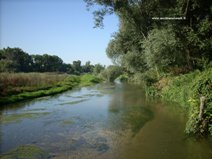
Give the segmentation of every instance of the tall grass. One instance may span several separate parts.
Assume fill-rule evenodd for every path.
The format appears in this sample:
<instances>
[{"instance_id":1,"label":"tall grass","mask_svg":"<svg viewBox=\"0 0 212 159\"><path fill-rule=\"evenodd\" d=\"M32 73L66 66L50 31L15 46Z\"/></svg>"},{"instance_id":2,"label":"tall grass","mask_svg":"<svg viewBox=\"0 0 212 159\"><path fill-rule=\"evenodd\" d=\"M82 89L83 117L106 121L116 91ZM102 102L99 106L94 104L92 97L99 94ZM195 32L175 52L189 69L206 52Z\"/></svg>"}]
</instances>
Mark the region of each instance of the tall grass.
<instances>
[{"instance_id":1,"label":"tall grass","mask_svg":"<svg viewBox=\"0 0 212 159\"><path fill-rule=\"evenodd\" d=\"M70 75L64 74L42 73L11 73L13 74L7 73L2 73L0 77L0 104L6 104L34 98L39 97L51 95L63 92L73 88L73 87L78 86L85 86L100 82L100 79L91 74L87 74L80 76Z\"/></svg>"},{"instance_id":2,"label":"tall grass","mask_svg":"<svg viewBox=\"0 0 212 159\"><path fill-rule=\"evenodd\" d=\"M26 91L32 91L40 89L46 89L65 79L68 75L66 74L47 73L46 73L0 73L0 94L1 96L5 96L15 94Z\"/></svg>"}]
</instances>

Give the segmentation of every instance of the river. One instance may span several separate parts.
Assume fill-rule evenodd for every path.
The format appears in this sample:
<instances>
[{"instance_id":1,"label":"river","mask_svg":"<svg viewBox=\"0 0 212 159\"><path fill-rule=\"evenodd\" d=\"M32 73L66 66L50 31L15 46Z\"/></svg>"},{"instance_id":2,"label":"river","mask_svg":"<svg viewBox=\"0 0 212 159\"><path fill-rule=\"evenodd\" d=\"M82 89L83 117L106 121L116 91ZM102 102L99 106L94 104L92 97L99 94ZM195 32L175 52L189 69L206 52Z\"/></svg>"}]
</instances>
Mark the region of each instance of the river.
<instances>
[{"instance_id":1,"label":"river","mask_svg":"<svg viewBox=\"0 0 212 159\"><path fill-rule=\"evenodd\" d=\"M143 91L139 86L126 84L116 83L115 85L105 84L101 84L94 86L74 89L61 94L50 97L45 97L6 106L1 106L0 150L1 154L6 152L21 145L34 145L40 147L51 155L51 158L58 159L70 159L74 158L85 159L169 159L212 159L212 144L211 139L203 140L196 140L192 138L188 138L184 133L186 121L186 116L182 109L179 105L172 103L165 103L158 100L147 100Z\"/></svg>"}]
</instances>

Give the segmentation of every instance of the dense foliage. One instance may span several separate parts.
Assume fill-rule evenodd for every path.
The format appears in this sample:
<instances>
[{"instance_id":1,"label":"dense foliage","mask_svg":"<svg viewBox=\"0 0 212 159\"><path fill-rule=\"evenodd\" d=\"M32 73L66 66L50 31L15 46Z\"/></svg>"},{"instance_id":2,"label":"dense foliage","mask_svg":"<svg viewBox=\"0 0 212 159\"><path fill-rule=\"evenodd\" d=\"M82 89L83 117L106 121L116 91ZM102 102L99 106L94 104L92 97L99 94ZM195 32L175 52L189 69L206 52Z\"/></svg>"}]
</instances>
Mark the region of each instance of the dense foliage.
<instances>
[{"instance_id":1,"label":"dense foliage","mask_svg":"<svg viewBox=\"0 0 212 159\"><path fill-rule=\"evenodd\" d=\"M203 136L207 134L211 134L212 136L212 95L211 91L212 87L212 70L211 68L202 72L198 71L195 71L188 74L166 78L167 79L160 80L160 84L162 81L166 81L167 84L160 89L162 98L168 100L177 102L186 107L189 111L189 119L187 123L186 132L190 134ZM203 113L203 117L199 119L200 102L200 98L204 96L206 99L204 105L206 106Z\"/></svg>"},{"instance_id":2,"label":"dense foliage","mask_svg":"<svg viewBox=\"0 0 212 159\"><path fill-rule=\"evenodd\" d=\"M212 46L211 37L212 33L211 10L211 1L189 0L184 1L182 0L171 0L167 1L159 0L152 1L130 0L85 0L88 5L97 4L101 5L103 8L94 12L96 20L96 26L100 26L103 25L102 21L104 15L114 12L119 17L120 23L119 31L114 35L107 48L107 54L114 62L122 65L126 70L133 73L145 71L148 69L162 69L161 71L171 72L170 67L184 68L184 71L188 71L196 69L202 69L211 62L212 58L211 51ZM182 17L182 20L157 20L153 17ZM165 69L167 65L169 67Z\"/></svg>"},{"instance_id":3,"label":"dense foliage","mask_svg":"<svg viewBox=\"0 0 212 159\"><path fill-rule=\"evenodd\" d=\"M122 74L122 68L118 66L115 66L111 65L106 68L108 69L105 69L105 70L101 72L100 76L104 79L109 82L112 82Z\"/></svg>"},{"instance_id":4,"label":"dense foliage","mask_svg":"<svg viewBox=\"0 0 212 159\"><path fill-rule=\"evenodd\" d=\"M201 127L202 123L197 118L197 104L190 107L191 114L187 126L186 132L196 134L202 134L207 135L211 130L211 101L211 94L212 90L210 81L211 73L212 61L212 20L212 0L155 0L151 1L147 0L85 0L89 8L96 4L102 7L94 12L95 24L96 27L103 27L104 15L115 13L119 19L119 30L113 36L109 43L106 51L109 58L117 65L121 66L123 72L129 76L129 80L134 82L143 83L147 89L147 94L152 95L157 95L161 96L160 91L164 88L162 94L170 99L186 105L191 105L186 101L190 98L198 101L200 92L206 97L206 108L203 121L210 126ZM168 83L167 79L174 76L180 76L175 80L171 79L178 84L166 87ZM204 71L199 73L199 77L194 77L195 81L190 77L195 70ZM187 74L185 78L182 74ZM209 71L205 74L204 70Z\"/></svg>"}]
</instances>

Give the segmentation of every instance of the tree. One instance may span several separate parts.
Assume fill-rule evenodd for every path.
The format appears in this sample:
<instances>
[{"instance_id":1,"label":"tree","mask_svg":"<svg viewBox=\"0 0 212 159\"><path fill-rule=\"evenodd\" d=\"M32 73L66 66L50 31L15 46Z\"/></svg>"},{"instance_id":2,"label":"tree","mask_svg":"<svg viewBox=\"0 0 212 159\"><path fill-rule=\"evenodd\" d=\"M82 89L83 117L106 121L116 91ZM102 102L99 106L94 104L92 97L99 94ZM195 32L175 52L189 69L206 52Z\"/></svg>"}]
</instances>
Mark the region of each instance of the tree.
<instances>
[{"instance_id":1,"label":"tree","mask_svg":"<svg viewBox=\"0 0 212 159\"><path fill-rule=\"evenodd\" d=\"M145 58L143 54L143 52L139 52L136 50L131 50L133 51L128 51L128 53L123 56L122 65L125 70L130 73L137 73L137 72L141 73L146 71L147 69Z\"/></svg>"},{"instance_id":2,"label":"tree","mask_svg":"<svg viewBox=\"0 0 212 159\"><path fill-rule=\"evenodd\" d=\"M212 24L211 17L212 11L211 9L212 1L208 0L203 1L199 0L157 0L153 1L143 0L85 0L88 6L94 5L96 4L100 6L98 10L94 11L95 27L103 27L103 20L105 15L115 13L119 18L120 25L119 26L119 31L114 35L107 48L107 55L116 64L121 64L123 67L130 68L130 71L135 70L136 72L145 68L135 69L132 61L134 55L143 61L144 56L142 43L147 40L148 37L154 29L165 30L171 26L175 38L180 44L181 50L184 55L184 58L175 58L177 65L185 66L189 68L189 70L196 69L201 69L212 61L212 53L211 55L212 44L211 40L212 36ZM173 21L165 20L153 20L152 17L164 17L185 17L185 20L171 20ZM171 61L164 61L160 61L169 65ZM144 67L140 64L135 67ZM127 67L124 65L127 64Z\"/></svg>"},{"instance_id":3,"label":"tree","mask_svg":"<svg viewBox=\"0 0 212 159\"><path fill-rule=\"evenodd\" d=\"M62 63L59 69L59 72L67 73L71 73L69 74L73 73L73 71L71 67L71 64Z\"/></svg>"},{"instance_id":4,"label":"tree","mask_svg":"<svg viewBox=\"0 0 212 159\"><path fill-rule=\"evenodd\" d=\"M7 65L9 64L11 66L6 68L10 69L6 71L24 72L30 72L32 69L32 59L30 55L19 48L12 48L8 47L1 50L1 62Z\"/></svg>"},{"instance_id":5,"label":"tree","mask_svg":"<svg viewBox=\"0 0 212 159\"><path fill-rule=\"evenodd\" d=\"M63 62L63 60L59 57L55 55L44 54L42 55L30 55L19 48L11 48L7 47L9 48L0 49L0 72L32 72L30 71L39 72L60 72L72 74L79 75L82 73L90 73L94 72L97 74L101 72L104 68L105 67L99 64L95 65L94 69L94 65L92 65L90 61L86 61L85 65L81 65L81 61L79 60L75 61L74 60L72 64L67 64Z\"/></svg>"},{"instance_id":6,"label":"tree","mask_svg":"<svg viewBox=\"0 0 212 159\"><path fill-rule=\"evenodd\" d=\"M171 28L168 28L164 29L153 29L149 34L147 39L145 40L144 41L142 45L144 49L145 59L146 57L147 67L155 69L159 74L159 71L166 71L168 67L176 65L178 65L180 61L182 63L184 58L182 52L182 50L180 48L179 40L175 35L172 29Z\"/></svg>"},{"instance_id":7,"label":"tree","mask_svg":"<svg viewBox=\"0 0 212 159\"><path fill-rule=\"evenodd\" d=\"M93 73L96 75L97 75L102 72L102 71L106 68L100 64L95 64L93 69Z\"/></svg>"},{"instance_id":8,"label":"tree","mask_svg":"<svg viewBox=\"0 0 212 159\"><path fill-rule=\"evenodd\" d=\"M106 50L107 56L112 59L113 63L116 64L120 65L126 69L126 71L128 71L133 73L144 70L145 66L144 65L145 61L144 63L142 48L141 43L143 39L137 34L136 33L131 26L124 26L128 28L119 30L119 32L114 35L112 40L110 41Z\"/></svg>"},{"instance_id":9,"label":"tree","mask_svg":"<svg viewBox=\"0 0 212 159\"><path fill-rule=\"evenodd\" d=\"M79 75L81 72L82 71L81 62L80 60L76 60L78 61L73 61L72 67L73 69L74 74Z\"/></svg>"},{"instance_id":10,"label":"tree","mask_svg":"<svg viewBox=\"0 0 212 159\"><path fill-rule=\"evenodd\" d=\"M86 64L82 66L82 72L85 73L91 73L94 67L93 64L92 66L90 61L88 61L85 63Z\"/></svg>"},{"instance_id":11,"label":"tree","mask_svg":"<svg viewBox=\"0 0 212 159\"><path fill-rule=\"evenodd\" d=\"M44 54L42 58L43 58L43 64L45 73L46 72L55 72L59 71L61 66L63 62L62 59L57 56L53 55L53 56L46 54Z\"/></svg>"},{"instance_id":12,"label":"tree","mask_svg":"<svg viewBox=\"0 0 212 159\"><path fill-rule=\"evenodd\" d=\"M62 69L63 65L63 63L62 59L57 56L53 55L43 54L45 55L32 55L33 63L34 67L34 71L39 72L58 72Z\"/></svg>"},{"instance_id":13,"label":"tree","mask_svg":"<svg viewBox=\"0 0 212 159\"><path fill-rule=\"evenodd\" d=\"M14 69L13 62L10 60L0 60L0 72L14 72L15 70Z\"/></svg>"},{"instance_id":14,"label":"tree","mask_svg":"<svg viewBox=\"0 0 212 159\"><path fill-rule=\"evenodd\" d=\"M44 67L43 56L41 55L32 55L33 65L33 71L38 72L44 72L45 71Z\"/></svg>"}]
</instances>

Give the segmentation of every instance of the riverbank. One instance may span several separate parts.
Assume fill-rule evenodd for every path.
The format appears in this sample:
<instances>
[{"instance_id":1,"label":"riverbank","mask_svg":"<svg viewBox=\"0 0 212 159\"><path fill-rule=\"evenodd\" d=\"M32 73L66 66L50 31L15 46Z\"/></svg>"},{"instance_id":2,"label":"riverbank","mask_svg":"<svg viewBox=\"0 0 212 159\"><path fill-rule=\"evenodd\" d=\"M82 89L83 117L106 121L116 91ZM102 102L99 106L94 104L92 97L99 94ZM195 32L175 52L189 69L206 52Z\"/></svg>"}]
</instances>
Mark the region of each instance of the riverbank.
<instances>
[{"instance_id":1,"label":"riverbank","mask_svg":"<svg viewBox=\"0 0 212 159\"><path fill-rule=\"evenodd\" d=\"M70 75L66 74L38 73L3 73L1 74L0 83L0 104L8 104L25 100L39 97L52 95L60 93L71 89L74 87L81 86L85 86L100 82L100 79L90 74L86 74L79 76Z\"/></svg>"},{"instance_id":2,"label":"riverbank","mask_svg":"<svg viewBox=\"0 0 212 159\"><path fill-rule=\"evenodd\" d=\"M188 134L196 136L203 136L212 135L212 78L211 80L212 74L212 67L203 71L198 71L198 70L186 74L182 74L177 76L165 76L161 78L158 81L151 83L151 85L146 86L146 92L147 96L156 96L161 98L166 101L171 101L179 103L182 107L188 110L188 123L187 121L185 132Z\"/></svg>"}]
</instances>

